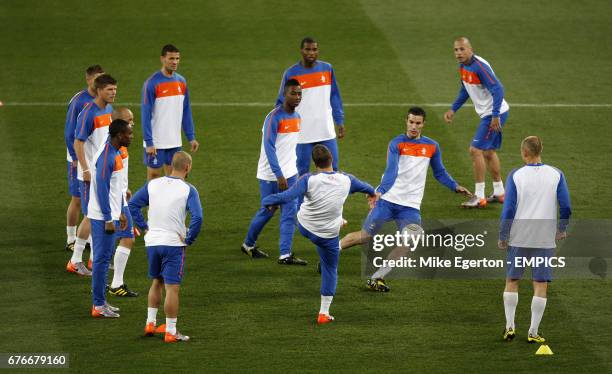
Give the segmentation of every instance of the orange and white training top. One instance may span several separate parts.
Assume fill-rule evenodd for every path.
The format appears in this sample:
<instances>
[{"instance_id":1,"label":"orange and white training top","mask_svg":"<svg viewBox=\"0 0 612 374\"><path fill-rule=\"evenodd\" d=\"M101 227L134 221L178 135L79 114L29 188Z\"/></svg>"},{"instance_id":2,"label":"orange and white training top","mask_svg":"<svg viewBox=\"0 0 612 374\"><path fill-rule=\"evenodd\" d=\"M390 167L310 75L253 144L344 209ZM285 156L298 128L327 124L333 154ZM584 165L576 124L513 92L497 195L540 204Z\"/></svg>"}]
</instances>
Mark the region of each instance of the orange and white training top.
<instances>
[{"instance_id":1,"label":"orange and white training top","mask_svg":"<svg viewBox=\"0 0 612 374\"><path fill-rule=\"evenodd\" d=\"M98 151L95 157L96 161L90 168L92 168L92 178L90 186L90 197L88 206L87 217L92 219L108 221L113 220L119 220L124 202L124 172L123 161L120 150L113 146L109 138Z\"/></svg>"},{"instance_id":2,"label":"orange and white training top","mask_svg":"<svg viewBox=\"0 0 612 374\"><path fill-rule=\"evenodd\" d=\"M305 68L301 63L297 63L286 70L282 79L276 105L282 105L284 98L284 84L290 79L295 79L299 82L302 89L302 99L296 110L301 115L302 126L298 140L298 144L312 143L336 138L334 123L339 126L344 125L344 115L342 101L332 65L323 61L317 61L312 68Z\"/></svg>"}]
</instances>

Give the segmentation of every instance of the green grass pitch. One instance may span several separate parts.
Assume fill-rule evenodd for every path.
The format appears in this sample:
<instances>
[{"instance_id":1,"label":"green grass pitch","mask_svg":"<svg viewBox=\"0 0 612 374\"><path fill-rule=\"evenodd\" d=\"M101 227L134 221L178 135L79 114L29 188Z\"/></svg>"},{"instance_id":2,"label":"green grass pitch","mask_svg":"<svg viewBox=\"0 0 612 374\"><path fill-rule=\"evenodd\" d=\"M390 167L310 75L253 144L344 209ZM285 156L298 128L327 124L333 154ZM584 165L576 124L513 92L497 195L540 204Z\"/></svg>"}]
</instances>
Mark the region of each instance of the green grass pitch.
<instances>
[{"instance_id":1,"label":"green grass pitch","mask_svg":"<svg viewBox=\"0 0 612 374\"><path fill-rule=\"evenodd\" d=\"M79 372L222 371L444 372L475 371L609 372L612 368L612 283L608 280L558 280L551 284L548 304L541 327L556 355L542 358L534 355L536 348L523 342L529 322L530 284L523 281L517 313L519 339L508 345L499 339L504 323L502 299L503 280L394 280L389 295L366 292L360 273L359 250L342 254L337 295L331 308L338 322L319 328L313 322L318 309L320 280L315 271L316 252L310 243L296 233L294 251L311 263L306 268L284 268L272 261L251 261L238 250L260 198L255 177L262 121L275 99L283 70L299 59L299 39L310 34L320 40L320 58L334 65L344 103L447 103L453 101L459 85L452 47L454 37L469 35L476 51L489 61L505 87L511 110L500 155L504 174L521 164L518 149L521 138L534 134L544 138L544 161L564 169L572 195L575 219L612 219L610 107L525 107L512 104L610 104L612 75L612 5L606 1L522 1L500 3L488 1L316 1L305 2L255 1L100 2L23 0L0 2L0 83L0 159L5 170L0 185L2 329L0 352L69 352L71 369ZM32 105L31 103L63 103L84 86L83 71L89 65L98 63L119 80L117 102L138 104L143 81L159 67L158 52L167 41L176 44L183 54L179 72L187 78L193 103L271 103L267 106L193 106L200 151L194 155L194 169L190 181L199 189L204 209L204 226L196 245L188 249L186 273L181 294L179 328L193 339L188 344L166 345L157 339L140 337L146 316L147 275L143 240L139 240L130 258L125 280L143 295L135 299L110 299L123 309L119 320L93 320L90 316L90 283L65 273L65 211L68 201L63 140L65 105ZM402 131L406 106L345 106L347 135L340 143L340 167L375 185L384 169L387 142ZM429 115L424 133L440 142L448 171L461 183L473 189L467 148L478 119L471 107L462 108L451 127L441 120L446 107L426 106ZM500 206L478 211L459 210L460 197L445 190L430 175L422 208L423 218L499 218ZM139 129L131 149L130 185L135 191L145 180ZM368 211L363 197L350 197L344 209L349 231L357 230ZM278 233L276 217L262 234L259 246L276 251ZM132 106L139 125L140 107Z\"/></svg>"}]
</instances>

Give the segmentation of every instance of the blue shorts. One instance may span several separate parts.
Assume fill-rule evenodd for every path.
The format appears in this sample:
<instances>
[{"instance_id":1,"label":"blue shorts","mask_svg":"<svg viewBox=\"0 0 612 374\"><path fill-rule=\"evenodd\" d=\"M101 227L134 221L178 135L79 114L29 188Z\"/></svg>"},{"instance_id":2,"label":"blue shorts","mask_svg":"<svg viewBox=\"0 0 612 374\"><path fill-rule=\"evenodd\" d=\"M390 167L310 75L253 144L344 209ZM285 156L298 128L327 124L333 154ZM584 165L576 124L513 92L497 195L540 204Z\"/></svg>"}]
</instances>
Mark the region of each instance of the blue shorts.
<instances>
[{"instance_id":1,"label":"blue shorts","mask_svg":"<svg viewBox=\"0 0 612 374\"><path fill-rule=\"evenodd\" d=\"M172 159L175 153L181 150L181 147L175 147L177 148L163 149L156 149L156 155L152 156L148 156L146 152L146 147L144 150L144 164L148 167L156 169L160 168L164 165L172 165Z\"/></svg>"},{"instance_id":2,"label":"blue shorts","mask_svg":"<svg viewBox=\"0 0 612 374\"><path fill-rule=\"evenodd\" d=\"M87 216L87 210L89 201L90 189L90 182L85 182L80 180L78 181L79 185L79 190L81 198L81 209L83 216Z\"/></svg>"},{"instance_id":3,"label":"blue shorts","mask_svg":"<svg viewBox=\"0 0 612 374\"><path fill-rule=\"evenodd\" d=\"M122 213L126 216L128 224L127 228L125 230L121 230L119 221L116 221L116 227L115 236L118 238L129 238L134 239L134 233L133 222L132 217L129 210L127 206L123 206L122 209Z\"/></svg>"},{"instance_id":4,"label":"blue shorts","mask_svg":"<svg viewBox=\"0 0 612 374\"><path fill-rule=\"evenodd\" d=\"M370 211L362 227L369 235L373 235L379 231L383 225L385 223L394 219L398 228L400 230L410 224L421 224L421 220L420 211L417 209L397 204L381 199L379 199L376 203L375 207Z\"/></svg>"},{"instance_id":5,"label":"blue shorts","mask_svg":"<svg viewBox=\"0 0 612 374\"><path fill-rule=\"evenodd\" d=\"M339 159L337 142L336 137L332 139L311 143L297 144L296 149L297 161L296 163L298 171L298 175L300 176L309 172L310 168L310 164L312 159L312 150L316 144L320 144L325 146L329 149L332 154L332 166L333 170L338 171L338 163Z\"/></svg>"},{"instance_id":6,"label":"blue shorts","mask_svg":"<svg viewBox=\"0 0 612 374\"><path fill-rule=\"evenodd\" d=\"M152 246L146 247L149 265L148 270L149 278L154 279L162 278L165 284L179 284L181 283L184 271L185 253L185 247L169 246Z\"/></svg>"},{"instance_id":7,"label":"blue shorts","mask_svg":"<svg viewBox=\"0 0 612 374\"><path fill-rule=\"evenodd\" d=\"M554 248L550 249L536 248L526 248L509 246L507 252L507 268L506 277L509 279L521 279L527 265L525 262L535 259L550 259L554 254ZM552 281L552 267L544 263L538 265L532 262L530 266L532 270L532 280L539 282L548 282Z\"/></svg>"},{"instance_id":8,"label":"blue shorts","mask_svg":"<svg viewBox=\"0 0 612 374\"><path fill-rule=\"evenodd\" d=\"M502 143L502 131L496 132L490 129L490 124L492 115L489 115L482 118L480 122L471 144L472 147L482 150L495 150L500 148ZM509 110L500 115L500 123L503 129L503 127L508 118Z\"/></svg>"},{"instance_id":9,"label":"blue shorts","mask_svg":"<svg viewBox=\"0 0 612 374\"><path fill-rule=\"evenodd\" d=\"M80 198L79 185L77 177L77 167L72 167L72 163L69 161L67 161L67 175L68 189L71 196L74 197Z\"/></svg>"}]
</instances>

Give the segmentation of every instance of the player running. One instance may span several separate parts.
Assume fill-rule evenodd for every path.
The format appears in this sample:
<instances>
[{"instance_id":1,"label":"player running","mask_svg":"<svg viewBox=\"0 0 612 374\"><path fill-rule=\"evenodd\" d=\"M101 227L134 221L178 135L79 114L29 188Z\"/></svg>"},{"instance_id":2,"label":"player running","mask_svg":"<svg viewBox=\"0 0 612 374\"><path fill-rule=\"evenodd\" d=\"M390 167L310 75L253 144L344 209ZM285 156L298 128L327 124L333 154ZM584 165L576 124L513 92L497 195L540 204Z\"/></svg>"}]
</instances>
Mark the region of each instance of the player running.
<instances>
[{"instance_id":1,"label":"player running","mask_svg":"<svg viewBox=\"0 0 612 374\"><path fill-rule=\"evenodd\" d=\"M81 208L81 202L79 190L79 183L77 177L77 156L74 148L75 132L77 117L87 103L93 102L96 92L94 85L94 79L105 72L100 65L92 65L86 69L85 77L87 84L87 89L80 91L73 96L69 103L66 116L64 136L67 149L67 172L69 192L71 196L71 200L68 206L66 214L66 220L67 224L66 228L67 236L66 251L73 251L76 238L77 225Z\"/></svg>"},{"instance_id":2,"label":"player running","mask_svg":"<svg viewBox=\"0 0 612 374\"><path fill-rule=\"evenodd\" d=\"M530 260L539 260L545 262L532 267L532 276L534 293L531 304L531 323L527 338L528 343L542 343L547 340L539 334L538 330L547 302L547 284L552 281L552 267L545 261L554 256L556 245L555 240L565 239L571 211L570 197L564 174L557 168L543 164L541 159L542 145L541 140L535 136L529 136L521 143L521 156L526 165L513 171L508 175L506 183L506 197L503 207L498 245L500 249L508 249L506 283L503 298L506 320L506 326L502 339L510 341L515 337L516 331L514 318L518 300L518 288L525 269L523 262ZM557 224L557 205L560 220Z\"/></svg>"},{"instance_id":3,"label":"player running","mask_svg":"<svg viewBox=\"0 0 612 374\"><path fill-rule=\"evenodd\" d=\"M481 57L474 54L472 47L468 39L463 36L454 41L454 52L459 65L461 84L460 91L451 108L444 115L446 122L450 124L456 112L470 97L481 120L469 149L472 160L475 183L475 194L469 201L462 203L462 207L469 208L483 208L489 203L497 202L504 203L504 188L501 176L500 163L496 150L500 148L502 143L502 129L508 117L509 106L504 97L504 89L488 62ZM494 191L489 197L485 199L485 175L487 166L492 178Z\"/></svg>"},{"instance_id":4,"label":"player running","mask_svg":"<svg viewBox=\"0 0 612 374\"><path fill-rule=\"evenodd\" d=\"M467 189L459 185L448 173L443 165L440 145L432 139L421 135L425 123L426 115L425 111L419 107L411 107L406 116L406 133L398 136L389 143L387 157L387 165L380 184L376 189L378 199L375 206L369 213L363 225L363 230L347 234L341 241L341 249L349 248L355 245L367 243L371 237L379 231L385 222L395 220L398 229L402 230L410 224L421 225L420 205L424 194L428 166L431 166L435 178L443 185L456 192L471 195ZM389 288L383 278L393 269L389 267L381 267L367 280L367 286L374 291L388 292Z\"/></svg>"},{"instance_id":5,"label":"player running","mask_svg":"<svg viewBox=\"0 0 612 374\"><path fill-rule=\"evenodd\" d=\"M321 305L317 320L317 324L325 324L333 321L334 317L329 314L329 309L336 291L338 262L340 253L339 234L341 228L346 222L342 217L343 205L348 195L357 192L367 193L372 200L376 196L373 187L349 174L334 172L332 165L332 155L329 149L323 145L318 144L313 147L312 158L317 168L316 173L303 175L292 188L284 192L267 196L262 200L262 204L271 210L277 205L292 201L299 197L303 197L303 202L297 214L298 227L302 235L316 245L320 260L321 274Z\"/></svg>"},{"instance_id":6,"label":"player running","mask_svg":"<svg viewBox=\"0 0 612 374\"><path fill-rule=\"evenodd\" d=\"M144 152L144 162L147 167L147 180L162 176L162 165L167 176L172 171L171 164L174 153L180 150L182 145L181 128L191 146L191 152L197 152L199 144L195 137L195 133L190 102L189 92L185 78L176 72L180 59L180 51L173 45L169 44L162 47L160 60L162 64L161 70L155 73L145 81L142 92L142 124Z\"/></svg>"}]
</instances>

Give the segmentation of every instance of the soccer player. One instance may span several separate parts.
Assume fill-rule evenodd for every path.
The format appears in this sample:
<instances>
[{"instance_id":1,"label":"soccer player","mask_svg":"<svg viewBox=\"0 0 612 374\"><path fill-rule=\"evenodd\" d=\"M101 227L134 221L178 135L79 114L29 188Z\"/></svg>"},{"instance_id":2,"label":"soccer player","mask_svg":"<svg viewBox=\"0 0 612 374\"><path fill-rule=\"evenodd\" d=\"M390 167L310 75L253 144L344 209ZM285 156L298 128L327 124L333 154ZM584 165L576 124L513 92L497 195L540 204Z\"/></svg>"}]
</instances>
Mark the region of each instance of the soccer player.
<instances>
[{"instance_id":1,"label":"soccer player","mask_svg":"<svg viewBox=\"0 0 612 374\"><path fill-rule=\"evenodd\" d=\"M428 166L431 166L435 178L442 184L455 192L470 195L469 191L457 183L448 173L443 164L440 146L436 141L422 135L427 113L421 107L411 107L406 116L406 133L398 136L389 143L387 155L387 164L380 184L376 189L376 193L379 198L374 207L369 213L363 225L362 230L347 234L341 241L341 249L349 248L355 245L367 243L372 236L379 231L384 223L394 219L400 231L410 224L421 225L420 205L424 194ZM389 289L383 278L393 269L389 267L381 267L367 280L367 286L373 290L388 293Z\"/></svg>"},{"instance_id":2,"label":"soccer player","mask_svg":"<svg viewBox=\"0 0 612 374\"><path fill-rule=\"evenodd\" d=\"M262 130L262 140L257 175L262 200L267 196L287 189L293 186L297 180L296 155L296 146L301 128L300 116L295 109L300 103L302 95L302 90L298 80L290 79L284 83L284 95L282 104L276 107L266 116ZM306 261L294 256L292 249L297 201L288 201L280 205L281 212L279 245L280 249L279 264L292 265L307 265ZM250 223L246 238L241 247L242 252L253 258L267 258L268 254L256 247L257 238L269 220L273 217L275 209L269 210L262 204Z\"/></svg>"},{"instance_id":3,"label":"soccer player","mask_svg":"<svg viewBox=\"0 0 612 374\"><path fill-rule=\"evenodd\" d=\"M502 143L502 129L508 118L509 105L504 98L504 89L501 83L495 75L489 63L481 57L474 54L470 41L463 36L454 41L454 53L459 65L459 70L461 85L458 95L451 107L444 115L446 122L451 123L455 113L470 97L477 113L481 119L469 149L470 156L472 160L475 183L475 194L470 200L461 204L466 208L483 208L489 203L503 203L505 191L501 177L500 163L496 150L500 148ZM485 199L485 175L487 167L491 175L493 182L493 193Z\"/></svg>"},{"instance_id":4,"label":"soccer player","mask_svg":"<svg viewBox=\"0 0 612 374\"><path fill-rule=\"evenodd\" d=\"M127 229L116 232L116 238L119 238L119 243L115 251L114 257L113 276L112 282L109 289L109 293L115 296L124 297L135 297L139 294L129 289L123 278L129 256L134 243L134 230L132 218L128 208L128 202L131 197L131 192L128 186L128 167L129 155L127 147L122 146L119 150L122 160L122 187L124 203L122 207L122 214L127 218ZM134 117L132 111L124 106L113 110L112 119L115 120L120 119L128 123L133 131L134 123Z\"/></svg>"},{"instance_id":5,"label":"soccer player","mask_svg":"<svg viewBox=\"0 0 612 374\"><path fill-rule=\"evenodd\" d=\"M83 263L82 255L91 230L89 219L87 218L88 206L90 195L90 183L93 175L91 167L95 162L95 154L108 137L108 128L111 122L112 104L116 96L117 82L114 78L107 74L102 74L93 81L96 92L96 97L91 103L87 103L77 118L75 133L74 149L78 159L77 176L79 183L79 189L81 197L81 206L83 218L79 226L72 256L66 266L66 270L80 275L91 275L91 273Z\"/></svg>"},{"instance_id":6,"label":"soccer player","mask_svg":"<svg viewBox=\"0 0 612 374\"><path fill-rule=\"evenodd\" d=\"M172 161L172 170L169 176L151 180L135 193L129 203L131 213L137 226L146 232L144 239L147 250L149 266L149 277L153 279L148 296L148 310L145 328L145 335L150 336L157 332L165 332L165 342L171 343L189 340L189 336L183 335L176 329L179 304L179 292L184 270L186 246L192 246L200 231L202 222L202 208L198 193L195 187L185 181L192 167L192 157L184 151L174 153ZM156 327L156 314L161 303L163 287L166 291L164 309L167 324ZM144 219L140 209L148 205L148 224ZM191 215L188 231L184 224L188 211Z\"/></svg>"},{"instance_id":7,"label":"soccer player","mask_svg":"<svg viewBox=\"0 0 612 374\"><path fill-rule=\"evenodd\" d=\"M67 209L66 216L67 227L66 225L67 238L66 251L73 251L76 238L77 225L81 208L81 203L79 189L79 183L77 177L77 157L74 146L76 122L78 115L82 110L85 104L93 101L96 93L94 85L94 79L105 72L100 65L92 65L86 69L85 77L87 85L87 89L82 90L75 94L69 102L68 109L66 116L64 136L67 149L67 172L69 192L72 197Z\"/></svg>"},{"instance_id":8,"label":"soccer player","mask_svg":"<svg viewBox=\"0 0 612 374\"><path fill-rule=\"evenodd\" d=\"M182 145L181 127L191 146L191 152L197 152L200 143L196 140L188 90L185 78L176 72L180 59L180 51L173 45L169 44L162 47L160 60L162 64L161 70L155 73L145 81L142 92L142 121L143 139L145 148L144 157L144 162L147 166L147 179L150 180L161 176L163 165L166 176L172 171L171 164L173 154L180 150Z\"/></svg>"},{"instance_id":9,"label":"soccer player","mask_svg":"<svg viewBox=\"0 0 612 374\"><path fill-rule=\"evenodd\" d=\"M556 246L555 240L565 239L571 211L571 206L568 188L564 175L559 169L541 163L542 141L536 136L529 136L521 142L521 156L526 166L513 170L508 176L506 183L506 198L504 202L501 218L500 233L498 245L500 249L507 249L507 268L505 288L503 298L506 320L506 327L503 334L503 339L509 341L515 337L515 313L518 302L518 294L519 282L525 270L524 261L535 260L536 265L532 266L533 294L531 305L531 323L526 340L530 343L542 343L546 340L537 332L547 303L547 285L552 279L552 268L546 261L553 257ZM559 213L559 222L557 222L557 209ZM545 263L538 264L538 260Z\"/></svg>"},{"instance_id":10,"label":"soccer player","mask_svg":"<svg viewBox=\"0 0 612 374\"><path fill-rule=\"evenodd\" d=\"M115 232L127 229L128 224L126 216L121 212L124 204L124 188L123 163L120 148L129 146L133 137L133 131L128 122L117 118L109 125L107 141L99 148L94 157L95 162L89 165L94 176L91 181L90 196L87 213L91 226L93 253L92 279L93 303L91 314L95 318L100 317L115 318L119 317L118 309L108 304L105 297L107 275L116 239Z\"/></svg>"},{"instance_id":11,"label":"soccer player","mask_svg":"<svg viewBox=\"0 0 612 374\"><path fill-rule=\"evenodd\" d=\"M262 204L272 210L275 205L292 201L302 196L304 200L297 214L298 227L302 235L316 245L320 259L322 280L321 285L321 305L317 320L317 324L325 324L335 320L329 313L329 309L336 291L337 283L337 270L340 251L339 234L341 227L347 222L342 219L343 205L348 195L357 192L367 193L372 199L376 196L373 187L349 174L335 172L332 167L332 155L329 149L323 145L314 145L312 153L312 158L317 168L317 173L303 175L293 187L284 192L267 196L262 200Z\"/></svg>"},{"instance_id":12,"label":"soccer player","mask_svg":"<svg viewBox=\"0 0 612 374\"><path fill-rule=\"evenodd\" d=\"M334 122L338 130L338 138L343 138L345 134L343 106L335 75L331 64L318 60L318 42L312 38L306 36L301 43L301 51L302 57L301 61L285 70L281 83L277 102L277 106L283 103L285 82L291 79L296 79L302 88L303 95L301 103L296 109L302 119L297 148L297 164L298 174L302 175L308 172L310 168L311 153L315 144L324 144L333 154L333 169L338 171L338 148L334 126Z\"/></svg>"}]
</instances>

